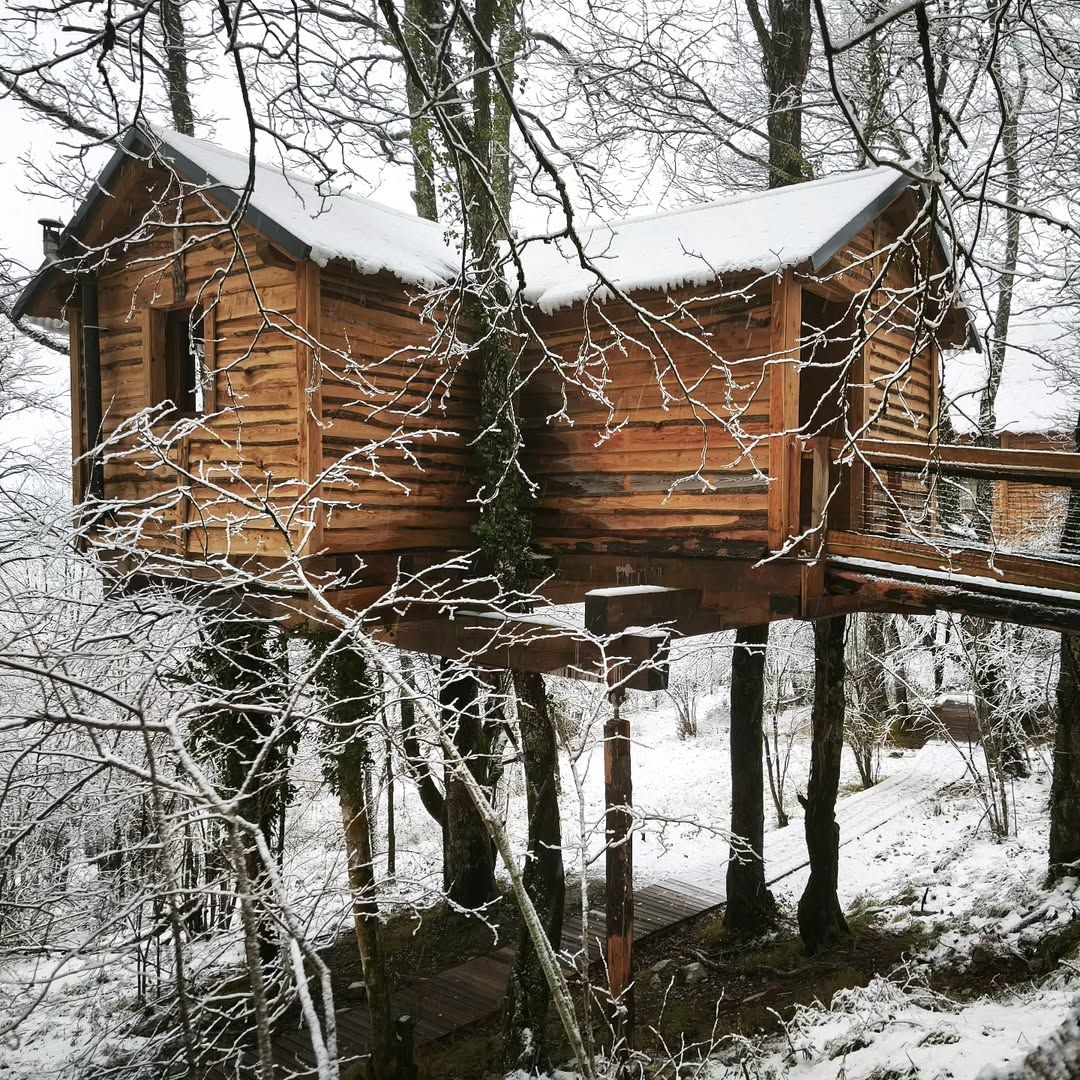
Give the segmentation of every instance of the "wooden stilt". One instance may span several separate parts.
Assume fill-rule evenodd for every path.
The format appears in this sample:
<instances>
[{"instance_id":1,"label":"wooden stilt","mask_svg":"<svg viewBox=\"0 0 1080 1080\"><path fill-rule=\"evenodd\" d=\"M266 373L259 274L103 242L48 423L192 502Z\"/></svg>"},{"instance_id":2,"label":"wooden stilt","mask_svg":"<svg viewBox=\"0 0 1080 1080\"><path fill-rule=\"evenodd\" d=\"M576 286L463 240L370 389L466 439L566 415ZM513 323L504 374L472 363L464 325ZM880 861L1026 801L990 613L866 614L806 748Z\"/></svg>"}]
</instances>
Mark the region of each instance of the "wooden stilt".
<instances>
[{"instance_id":1,"label":"wooden stilt","mask_svg":"<svg viewBox=\"0 0 1080 1080\"><path fill-rule=\"evenodd\" d=\"M633 895L631 750L629 724L620 714L621 692L612 695L613 714L605 724L604 735L606 830L606 950L609 984L612 1001L612 1025L616 1052L624 1052L632 1046L634 1019L633 972Z\"/></svg>"}]
</instances>

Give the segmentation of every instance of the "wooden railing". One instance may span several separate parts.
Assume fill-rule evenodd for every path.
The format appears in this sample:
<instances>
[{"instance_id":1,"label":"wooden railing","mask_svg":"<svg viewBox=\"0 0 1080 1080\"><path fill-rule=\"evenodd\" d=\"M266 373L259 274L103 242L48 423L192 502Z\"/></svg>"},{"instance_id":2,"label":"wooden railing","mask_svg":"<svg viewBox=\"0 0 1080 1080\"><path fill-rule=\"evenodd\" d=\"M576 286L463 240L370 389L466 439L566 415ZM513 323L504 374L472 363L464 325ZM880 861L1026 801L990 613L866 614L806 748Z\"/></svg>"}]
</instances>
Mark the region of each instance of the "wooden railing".
<instances>
[{"instance_id":1,"label":"wooden railing","mask_svg":"<svg viewBox=\"0 0 1080 1080\"><path fill-rule=\"evenodd\" d=\"M1017 587L1080 591L1080 522L1069 522L1069 514L1079 515L1075 490L1080 488L1080 453L1023 450L872 440L849 441L821 436L806 449L813 477L811 505L803 508L804 554L810 557L874 562L920 569L930 576L943 573L985 578Z\"/></svg>"}]
</instances>

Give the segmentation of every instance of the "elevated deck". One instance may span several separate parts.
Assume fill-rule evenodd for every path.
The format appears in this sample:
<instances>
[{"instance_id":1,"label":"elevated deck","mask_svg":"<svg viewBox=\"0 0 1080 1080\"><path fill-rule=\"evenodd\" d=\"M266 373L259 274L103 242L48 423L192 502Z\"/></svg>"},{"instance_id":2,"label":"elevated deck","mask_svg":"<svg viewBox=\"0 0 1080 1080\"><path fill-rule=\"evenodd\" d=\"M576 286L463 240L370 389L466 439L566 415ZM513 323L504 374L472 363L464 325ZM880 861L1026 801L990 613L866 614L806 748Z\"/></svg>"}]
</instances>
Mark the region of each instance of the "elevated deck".
<instances>
[{"instance_id":1,"label":"elevated deck","mask_svg":"<svg viewBox=\"0 0 1080 1080\"><path fill-rule=\"evenodd\" d=\"M849 606L924 612L940 609L1060 630L1080 629L1080 454L973 446L947 446L867 440L855 443L821 439L807 454L814 473L814 501L804 525L808 531L803 551L819 569L818 611Z\"/></svg>"}]
</instances>

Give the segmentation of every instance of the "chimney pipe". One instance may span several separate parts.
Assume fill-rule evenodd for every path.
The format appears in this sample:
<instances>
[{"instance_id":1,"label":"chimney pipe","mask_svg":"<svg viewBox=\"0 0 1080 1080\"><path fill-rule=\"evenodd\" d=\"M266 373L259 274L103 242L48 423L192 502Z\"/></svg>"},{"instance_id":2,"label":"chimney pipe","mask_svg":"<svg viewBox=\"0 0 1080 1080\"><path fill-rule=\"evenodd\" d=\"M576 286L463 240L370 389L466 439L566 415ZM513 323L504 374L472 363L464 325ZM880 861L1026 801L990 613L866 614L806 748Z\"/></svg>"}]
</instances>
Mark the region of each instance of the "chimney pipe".
<instances>
[{"instance_id":1,"label":"chimney pipe","mask_svg":"<svg viewBox=\"0 0 1080 1080\"><path fill-rule=\"evenodd\" d=\"M46 259L51 261L56 259L59 254L60 239L64 223L56 219L42 218L38 221L42 228L42 241L43 251Z\"/></svg>"}]
</instances>

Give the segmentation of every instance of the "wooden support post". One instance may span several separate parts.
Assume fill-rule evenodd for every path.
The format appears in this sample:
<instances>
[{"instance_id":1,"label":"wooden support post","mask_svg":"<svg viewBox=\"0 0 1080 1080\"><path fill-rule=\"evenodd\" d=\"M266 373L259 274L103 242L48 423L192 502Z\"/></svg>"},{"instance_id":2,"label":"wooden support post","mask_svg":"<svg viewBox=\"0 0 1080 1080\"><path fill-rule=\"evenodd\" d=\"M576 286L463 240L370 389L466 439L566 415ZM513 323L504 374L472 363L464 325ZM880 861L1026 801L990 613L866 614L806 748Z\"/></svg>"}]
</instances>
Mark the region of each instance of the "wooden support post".
<instances>
[{"instance_id":1,"label":"wooden support post","mask_svg":"<svg viewBox=\"0 0 1080 1080\"><path fill-rule=\"evenodd\" d=\"M819 435L813 439L811 513L808 525L812 531L804 542L804 552L812 561L802 564L802 580L800 604L802 618L816 618L818 606L825 590L825 561L828 523L830 511L830 498L838 499L841 493L836 488L830 439L827 435Z\"/></svg>"},{"instance_id":2,"label":"wooden support post","mask_svg":"<svg viewBox=\"0 0 1080 1080\"><path fill-rule=\"evenodd\" d=\"M801 457L794 433L798 426L799 408L799 368L801 327L801 287L790 268L774 279L771 298L771 329L769 351L769 391L770 413L768 517L768 544L772 551L780 550L799 521L799 472Z\"/></svg>"},{"instance_id":3,"label":"wooden support post","mask_svg":"<svg viewBox=\"0 0 1080 1080\"><path fill-rule=\"evenodd\" d=\"M606 956L610 992L612 1000L611 1016L614 1051L624 1055L632 1046L634 1021L633 964L633 929L634 899L633 895L631 750L629 722L621 716L620 706L623 694L621 690L612 694L613 713L604 726L605 802L606 816Z\"/></svg>"},{"instance_id":4,"label":"wooden support post","mask_svg":"<svg viewBox=\"0 0 1080 1080\"><path fill-rule=\"evenodd\" d=\"M322 548L326 514L325 507L318 501L315 487L323 469L322 388L322 376L318 353L321 334L321 270L315 262L305 261L296 265L296 319L297 329L295 346L298 449L298 478L303 488L309 489L306 495L310 502L305 552L309 555L319 553Z\"/></svg>"}]
</instances>

